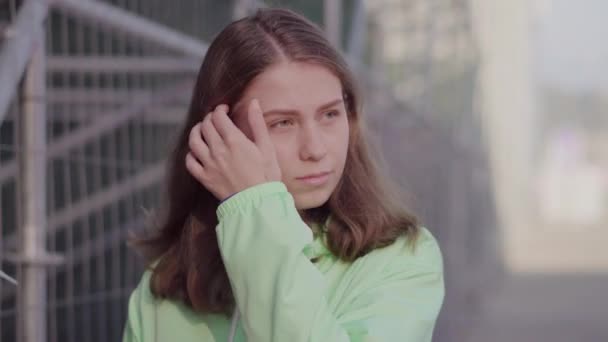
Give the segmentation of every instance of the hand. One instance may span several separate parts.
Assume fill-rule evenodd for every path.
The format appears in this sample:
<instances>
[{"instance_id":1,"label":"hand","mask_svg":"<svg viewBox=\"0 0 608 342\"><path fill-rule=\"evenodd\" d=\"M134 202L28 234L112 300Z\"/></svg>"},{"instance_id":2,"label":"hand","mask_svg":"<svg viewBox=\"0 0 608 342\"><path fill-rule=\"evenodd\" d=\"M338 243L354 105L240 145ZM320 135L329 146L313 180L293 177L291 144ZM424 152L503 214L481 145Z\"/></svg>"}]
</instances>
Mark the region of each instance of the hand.
<instances>
[{"instance_id":1,"label":"hand","mask_svg":"<svg viewBox=\"0 0 608 342\"><path fill-rule=\"evenodd\" d=\"M227 114L229 107L224 104L219 105L200 122L193 127L189 136L189 145L190 151L185 158L186 166L190 174L221 201L234 194L245 189L265 182L281 180L281 172L273 145L268 132L258 100L253 99L250 103L248 109L248 119L252 132L254 141L250 140L239 128L235 126Z\"/></svg>"}]
</instances>

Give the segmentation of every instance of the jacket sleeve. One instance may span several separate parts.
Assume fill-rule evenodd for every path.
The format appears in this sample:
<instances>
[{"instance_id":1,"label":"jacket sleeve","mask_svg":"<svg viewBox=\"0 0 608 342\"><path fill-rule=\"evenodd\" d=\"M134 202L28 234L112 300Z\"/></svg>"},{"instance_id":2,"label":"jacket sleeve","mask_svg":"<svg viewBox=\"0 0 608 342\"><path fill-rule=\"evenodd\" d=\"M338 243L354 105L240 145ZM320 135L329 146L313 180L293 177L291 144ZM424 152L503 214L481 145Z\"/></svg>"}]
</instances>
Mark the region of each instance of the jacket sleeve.
<instances>
[{"instance_id":1,"label":"jacket sleeve","mask_svg":"<svg viewBox=\"0 0 608 342\"><path fill-rule=\"evenodd\" d=\"M141 314L138 303L141 301L140 295L140 285L130 294L129 300L127 318L123 332L122 342L141 342L141 338L139 335L141 331Z\"/></svg>"},{"instance_id":2,"label":"jacket sleeve","mask_svg":"<svg viewBox=\"0 0 608 342\"><path fill-rule=\"evenodd\" d=\"M352 300L342 312L336 313L331 311L326 297L326 281L318 269L303 253L304 246L312 242L312 233L309 228L301 219L295 207L293 198L282 182L268 182L242 191L220 205L217 212L219 221L217 228L218 241L223 260L228 273L247 337L249 342L288 341L292 342L317 341L368 341L385 342L391 341L430 342L434 325L443 300L444 290L442 266L438 247L432 243L419 246L433 254L434 261L428 264L408 263L408 259L391 261L379 279L370 280L370 286L356 294L348 294Z\"/></svg>"}]
</instances>

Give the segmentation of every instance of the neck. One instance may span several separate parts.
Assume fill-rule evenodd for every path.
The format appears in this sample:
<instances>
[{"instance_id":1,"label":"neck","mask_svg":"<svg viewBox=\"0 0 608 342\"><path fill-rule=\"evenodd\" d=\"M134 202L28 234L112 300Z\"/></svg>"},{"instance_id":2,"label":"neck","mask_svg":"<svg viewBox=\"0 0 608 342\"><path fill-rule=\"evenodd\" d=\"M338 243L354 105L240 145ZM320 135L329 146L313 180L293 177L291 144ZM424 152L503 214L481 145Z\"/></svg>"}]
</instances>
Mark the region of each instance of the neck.
<instances>
[{"instance_id":1,"label":"neck","mask_svg":"<svg viewBox=\"0 0 608 342\"><path fill-rule=\"evenodd\" d=\"M323 224L327 216L327 209L324 205L322 206L308 209L300 210L299 208L298 212L302 220L310 227L314 223Z\"/></svg>"}]
</instances>

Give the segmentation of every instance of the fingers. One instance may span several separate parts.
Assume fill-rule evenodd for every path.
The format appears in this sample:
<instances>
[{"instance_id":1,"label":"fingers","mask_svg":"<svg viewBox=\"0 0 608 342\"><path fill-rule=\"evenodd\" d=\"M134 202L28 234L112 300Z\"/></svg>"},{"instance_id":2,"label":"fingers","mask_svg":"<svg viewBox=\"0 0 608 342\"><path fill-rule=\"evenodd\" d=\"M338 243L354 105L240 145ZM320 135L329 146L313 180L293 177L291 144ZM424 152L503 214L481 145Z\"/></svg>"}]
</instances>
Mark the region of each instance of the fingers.
<instances>
[{"instance_id":1,"label":"fingers","mask_svg":"<svg viewBox=\"0 0 608 342\"><path fill-rule=\"evenodd\" d=\"M213 124L218 132L222 138L225 144L229 146L236 142L237 139L244 137L244 135L241 131L232 121L228 116L227 112L229 107L224 104L218 106L214 112L209 115L212 115L212 120Z\"/></svg>"},{"instance_id":2,"label":"fingers","mask_svg":"<svg viewBox=\"0 0 608 342\"><path fill-rule=\"evenodd\" d=\"M263 117L263 113L261 108L257 99L253 99L249 104L248 113L248 118L252 131L253 137L255 142L258 147L265 148L271 146L271 141L265 121Z\"/></svg>"},{"instance_id":3,"label":"fingers","mask_svg":"<svg viewBox=\"0 0 608 342\"><path fill-rule=\"evenodd\" d=\"M186 156L186 161L185 159L186 167L187 169L190 173L195 179L203 184L204 184L205 172L204 168L198 160L193 156L192 152L188 152Z\"/></svg>"},{"instance_id":4,"label":"fingers","mask_svg":"<svg viewBox=\"0 0 608 342\"><path fill-rule=\"evenodd\" d=\"M213 111L205 117L200 125L200 131L204 137L204 141L208 146L212 156L216 155L218 153L222 153L226 148L222 138L213 123L212 116L213 118Z\"/></svg>"},{"instance_id":5,"label":"fingers","mask_svg":"<svg viewBox=\"0 0 608 342\"><path fill-rule=\"evenodd\" d=\"M200 122L191 129L189 137L188 144L190 149L190 153L192 153L193 157L200 161L204 165L210 161L210 153L209 148L201 136L201 128L202 122Z\"/></svg>"}]
</instances>

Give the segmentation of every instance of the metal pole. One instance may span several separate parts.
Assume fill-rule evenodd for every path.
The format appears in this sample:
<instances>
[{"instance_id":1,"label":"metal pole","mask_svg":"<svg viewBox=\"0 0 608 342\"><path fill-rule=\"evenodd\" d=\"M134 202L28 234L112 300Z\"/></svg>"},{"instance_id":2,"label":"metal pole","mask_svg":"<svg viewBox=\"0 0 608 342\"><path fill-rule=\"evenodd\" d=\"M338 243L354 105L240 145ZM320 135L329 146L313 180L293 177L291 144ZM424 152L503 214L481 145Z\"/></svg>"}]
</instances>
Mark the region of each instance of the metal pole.
<instances>
[{"instance_id":1,"label":"metal pole","mask_svg":"<svg viewBox=\"0 0 608 342\"><path fill-rule=\"evenodd\" d=\"M324 25L326 32L327 38L336 48L341 49L341 37L342 15L342 0L324 0Z\"/></svg>"},{"instance_id":2,"label":"metal pole","mask_svg":"<svg viewBox=\"0 0 608 342\"><path fill-rule=\"evenodd\" d=\"M208 46L203 42L180 32L130 12L97 0L90 0L86 1L78 0L48 0L54 7L62 9L83 19L101 23L103 26L119 30L126 34L144 39L148 41L184 54L197 59L202 58L205 54Z\"/></svg>"},{"instance_id":3,"label":"metal pole","mask_svg":"<svg viewBox=\"0 0 608 342\"><path fill-rule=\"evenodd\" d=\"M28 61L34 47L37 44L36 39L41 38L35 32L41 29L48 12L48 7L45 1L33 0L27 0L21 7L14 23L4 31L4 40L0 52L0 124L1 124L7 112L9 106L15 94Z\"/></svg>"},{"instance_id":4,"label":"metal pole","mask_svg":"<svg viewBox=\"0 0 608 342\"><path fill-rule=\"evenodd\" d=\"M348 55L356 61L361 62L364 48L365 41L367 37L367 24L366 20L367 18L364 0L355 0L354 5L354 13L352 17L351 26L347 49Z\"/></svg>"},{"instance_id":5,"label":"metal pole","mask_svg":"<svg viewBox=\"0 0 608 342\"><path fill-rule=\"evenodd\" d=\"M35 39L38 43L34 48L32 57L27 67L23 87L22 139L23 149L19 156L22 176L21 195L23 214L22 239L21 243L22 259L21 285L23 297L20 303L18 323L21 323L23 340L27 342L46 342L46 264L45 260L46 198L46 123L45 96L46 80L44 32L40 26L35 34Z\"/></svg>"}]
</instances>

